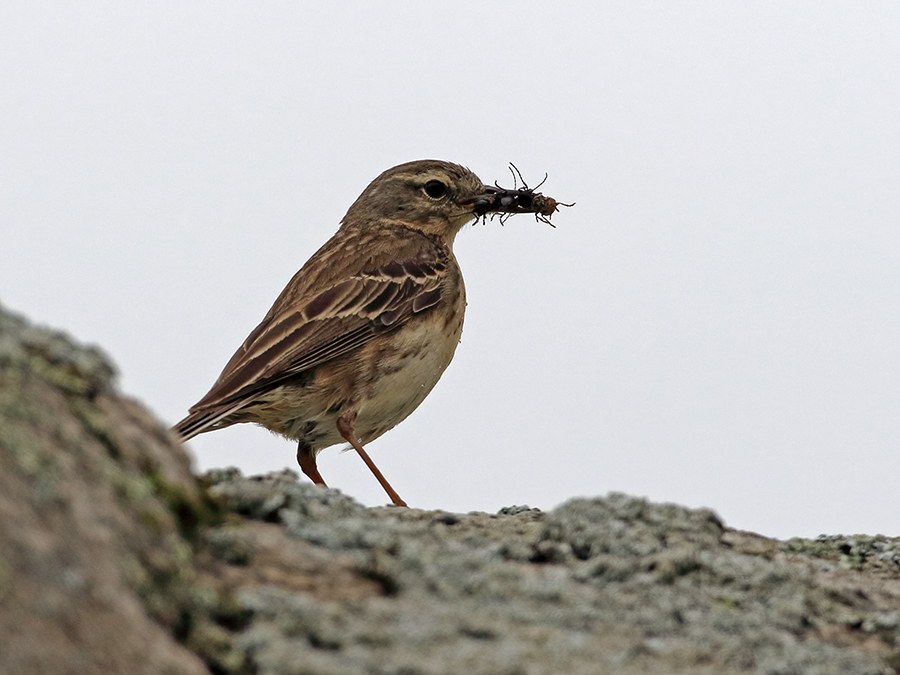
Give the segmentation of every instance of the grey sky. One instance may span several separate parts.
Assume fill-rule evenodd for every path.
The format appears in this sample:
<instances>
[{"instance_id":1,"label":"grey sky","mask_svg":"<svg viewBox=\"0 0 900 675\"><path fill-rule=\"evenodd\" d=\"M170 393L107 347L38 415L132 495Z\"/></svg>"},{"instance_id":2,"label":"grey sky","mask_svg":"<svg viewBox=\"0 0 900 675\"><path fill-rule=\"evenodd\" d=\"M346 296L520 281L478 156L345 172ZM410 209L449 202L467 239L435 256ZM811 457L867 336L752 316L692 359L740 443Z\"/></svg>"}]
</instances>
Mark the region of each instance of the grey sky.
<instances>
[{"instance_id":1,"label":"grey sky","mask_svg":"<svg viewBox=\"0 0 900 675\"><path fill-rule=\"evenodd\" d=\"M900 5L886 2L502 3L8 3L0 11L0 303L108 349L121 369L123 387L173 424L205 391L296 270L333 233L350 202L384 169L411 159L440 158L468 165L486 182L509 183L508 160L535 183L550 172L542 192L578 205L556 214L554 230L526 215L463 230L455 247L467 281L469 305L462 345L442 381L414 416L369 448L385 475L413 507L490 511L514 503L549 508L569 497L619 491L716 509L730 525L779 536L842 532L900 534L897 488L900 455ZM293 445L250 426L208 434L190 443L200 468L236 464L249 473L295 466ZM357 456L332 449L319 456L328 482L368 504L384 503L384 494Z\"/></svg>"}]
</instances>

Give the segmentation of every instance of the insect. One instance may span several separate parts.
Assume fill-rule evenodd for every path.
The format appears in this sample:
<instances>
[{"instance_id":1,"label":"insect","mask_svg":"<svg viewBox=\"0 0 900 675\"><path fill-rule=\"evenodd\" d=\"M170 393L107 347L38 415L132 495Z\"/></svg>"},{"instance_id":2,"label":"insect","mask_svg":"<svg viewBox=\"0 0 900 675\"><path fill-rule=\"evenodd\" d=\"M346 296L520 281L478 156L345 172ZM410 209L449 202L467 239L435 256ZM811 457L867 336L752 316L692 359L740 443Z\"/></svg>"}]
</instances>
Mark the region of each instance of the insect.
<instances>
[{"instance_id":1,"label":"insect","mask_svg":"<svg viewBox=\"0 0 900 675\"><path fill-rule=\"evenodd\" d=\"M473 205L473 212L476 216L476 223L478 218L485 222L489 213L492 220L498 214L502 225L514 213L534 213L537 220L555 227L549 218L557 211L559 206L574 207L574 202L570 204L560 202L535 191L547 180L547 173L541 182L533 188L529 188L517 167L510 162L510 170L513 176L514 185L512 189L504 188L495 182L494 187L488 186L486 191L490 194L478 198ZM501 214L494 212L498 208L504 209L505 213ZM517 187L520 181L522 188Z\"/></svg>"}]
</instances>

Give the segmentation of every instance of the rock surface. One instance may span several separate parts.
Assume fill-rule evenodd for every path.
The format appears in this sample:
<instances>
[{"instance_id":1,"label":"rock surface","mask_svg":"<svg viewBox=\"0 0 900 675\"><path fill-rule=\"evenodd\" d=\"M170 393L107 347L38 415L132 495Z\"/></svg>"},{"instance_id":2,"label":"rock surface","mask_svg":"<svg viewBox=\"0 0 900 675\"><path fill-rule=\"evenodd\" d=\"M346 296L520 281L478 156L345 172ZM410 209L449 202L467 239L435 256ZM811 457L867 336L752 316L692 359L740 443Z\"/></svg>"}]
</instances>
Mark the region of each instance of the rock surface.
<instances>
[{"instance_id":1,"label":"rock surface","mask_svg":"<svg viewBox=\"0 0 900 675\"><path fill-rule=\"evenodd\" d=\"M849 675L892 673L900 666L900 539L864 536L778 541L724 527L714 513L618 495L573 500L548 513L512 506L496 514L456 514L392 508L366 508L340 493L300 482L292 471L248 479L229 469L194 478L185 452L142 406L116 393L112 366L98 350L78 346L62 334L35 327L0 308L0 674L94 673L376 674L737 673Z\"/></svg>"}]
</instances>

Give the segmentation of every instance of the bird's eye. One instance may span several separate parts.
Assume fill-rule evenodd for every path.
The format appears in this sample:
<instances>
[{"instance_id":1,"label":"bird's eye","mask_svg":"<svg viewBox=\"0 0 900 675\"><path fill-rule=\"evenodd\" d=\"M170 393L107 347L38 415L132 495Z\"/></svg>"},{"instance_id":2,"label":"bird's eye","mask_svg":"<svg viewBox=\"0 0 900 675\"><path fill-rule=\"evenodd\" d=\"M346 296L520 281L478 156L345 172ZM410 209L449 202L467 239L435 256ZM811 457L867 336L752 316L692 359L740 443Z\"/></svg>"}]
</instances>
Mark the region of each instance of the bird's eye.
<instances>
[{"instance_id":1,"label":"bird's eye","mask_svg":"<svg viewBox=\"0 0 900 675\"><path fill-rule=\"evenodd\" d=\"M445 195L447 191L447 187L443 182L436 180L431 180L424 185L423 189L427 196L433 199L439 199Z\"/></svg>"}]
</instances>

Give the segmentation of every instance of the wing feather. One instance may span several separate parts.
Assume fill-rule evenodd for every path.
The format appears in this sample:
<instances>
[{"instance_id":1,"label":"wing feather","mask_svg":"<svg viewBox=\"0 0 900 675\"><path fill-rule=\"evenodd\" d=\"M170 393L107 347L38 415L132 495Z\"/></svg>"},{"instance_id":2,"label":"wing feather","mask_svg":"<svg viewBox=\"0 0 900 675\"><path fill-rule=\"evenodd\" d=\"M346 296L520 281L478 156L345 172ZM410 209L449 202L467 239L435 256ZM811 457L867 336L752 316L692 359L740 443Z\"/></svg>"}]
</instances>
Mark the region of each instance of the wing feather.
<instances>
[{"instance_id":1,"label":"wing feather","mask_svg":"<svg viewBox=\"0 0 900 675\"><path fill-rule=\"evenodd\" d=\"M280 312L269 316L254 330L226 366L216 383L203 399L190 409L191 415L176 426L176 430L185 438L201 433L250 402L260 394L304 372L361 347L375 336L403 325L414 315L439 303L446 276L446 266L442 260L391 262L375 270L340 281L306 301L282 308Z\"/></svg>"}]
</instances>

